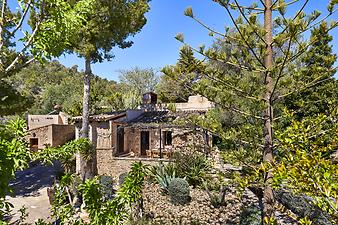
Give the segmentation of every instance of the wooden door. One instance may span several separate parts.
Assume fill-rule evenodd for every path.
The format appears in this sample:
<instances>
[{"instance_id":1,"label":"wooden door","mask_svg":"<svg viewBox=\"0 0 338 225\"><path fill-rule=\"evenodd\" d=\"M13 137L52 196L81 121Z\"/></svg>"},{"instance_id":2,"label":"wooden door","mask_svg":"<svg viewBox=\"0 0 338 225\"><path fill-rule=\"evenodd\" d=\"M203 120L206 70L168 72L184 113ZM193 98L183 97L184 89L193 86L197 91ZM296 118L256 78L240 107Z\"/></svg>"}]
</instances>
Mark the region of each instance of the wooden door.
<instances>
[{"instance_id":1,"label":"wooden door","mask_svg":"<svg viewBox=\"0 0 338 225\"><path fill-rule=\"evenodd\" d=\"M117 153L123 153L124 151L124 129L123 127L117 126Z\"/></svg>"},{"instance_id":2,"label":"wooden door","mask_svg":"<svg viewBox=\"0 0 338 225\"><path fill-rule=\"evenodd\" d=\"M146 150L149 150L149 131L141 131L141 154L142 156L146 156L147 154L146 155Z\"/></svg>"}]
</instances>

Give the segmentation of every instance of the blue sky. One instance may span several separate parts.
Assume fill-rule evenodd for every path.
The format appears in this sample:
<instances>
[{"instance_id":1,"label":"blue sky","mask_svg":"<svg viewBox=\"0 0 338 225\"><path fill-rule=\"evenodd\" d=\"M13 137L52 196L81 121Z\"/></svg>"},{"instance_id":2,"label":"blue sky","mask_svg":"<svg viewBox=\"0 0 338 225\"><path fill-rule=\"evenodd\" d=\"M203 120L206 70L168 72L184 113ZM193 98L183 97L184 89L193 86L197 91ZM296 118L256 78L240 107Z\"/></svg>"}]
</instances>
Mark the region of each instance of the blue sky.
<instances>
[{"instance_id":1,"label":"blue sky","mask_svg":"<svg viewBox=\"0 0 338 225\"><path fill-rule=\"evenodd\" d=\"M102 77L112 80L118 80L118 71L132 68L137 66L141 68L146 68L151 67L157 69L169 64L173 64L177 61L179 48L183 45L174 38L177 33L183 32L185 36L185 40L193 46L197 46L204 43L208 46L213 41L206 30L190 18L183 15L184 10L189 6L193 6L194 15L212 27L219 31L223 31L225 25L230 26L231 22L224 9L211 0L151 0L151 9L146 15L148 22L136 36L130 39L134 41L133 47L126 49L114 49L115 58L108 62L94 64L92 67L94 73ZM79 58L74 55L67 55L59 58L62 64L69 67L77 64L83 70L84 60ZM316 9L326 13L326 6L329 0L310 0L306 12ZM338 54L338 27L330 33L335 37L332 43L334 52ZM289 9L289 15L294 14L301 5L296 4ZM253 1L245 0L239 0L240 3L248 5ZM338 13L333 18L338 20ZM304 0L299 1L304 3Z\"/></svg>"}]
</instances>

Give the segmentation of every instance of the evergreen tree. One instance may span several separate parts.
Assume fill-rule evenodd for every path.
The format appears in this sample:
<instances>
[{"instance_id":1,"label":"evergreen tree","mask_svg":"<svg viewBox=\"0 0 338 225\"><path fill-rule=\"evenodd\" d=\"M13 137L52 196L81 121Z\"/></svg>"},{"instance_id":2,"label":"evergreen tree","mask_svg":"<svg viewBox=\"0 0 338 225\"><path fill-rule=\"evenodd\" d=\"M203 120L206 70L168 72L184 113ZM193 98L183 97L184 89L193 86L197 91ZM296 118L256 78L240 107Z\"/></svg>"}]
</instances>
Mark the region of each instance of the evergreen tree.
<instances>
[{"instance_id":1,"label":"evergreen tree","mask_svg":"<svg viewBox=\"0 0 338 225\"><path fill-rule=\"evenodd\" d=\"M314 80L323 80L323 82L315 86L286 97L285 101L286 107L297 115L298 119L309 116L313 116L320 113L330 114L330 109L333 104L337 104L338 94L338 82L333 76L335 75L336 71L334 64L337 58L336 54L333 54L331 45L332 37L328 32L328 26L326 22L324 22L312 30L310 40L312 44L307 52L300 58L301 70L295 75L293 75L294 78L299 80L304 83L308 83Z\"/></svg>"},{"instance_id":2,"label":"evergreen tree","mask_svg":"<svg viewBox=\"0 0 338 225\"><path fill-rule=\"evenodd\" d=\"M180 51L180 56L178 60L177 65L173 73L168 74L164 68L164 73L161 78L160 82L157 88L157 92L159 95L159 99L163 102L169 103L176 102L187 102L189 96L195 94L194 90L192 89L193 83L197 81L198 79L197 73L199 69L200 63L194 56L193 50L188 46L183 46Z\"/></svg>"},{"instance_id":3,"label":"evergreen tree","mask_svg":"<svg viewBox=\"0 0 338 225\"><path fill-rule=\"evenodd\" d=\"M197 48L192 48L207 59L223 65L211 65L201 60L199 69L194 71L197 78L191 88L215 103L225 111L230 111L240 118L234 126L224 129L219 121L220 117L218 113L211 112L209 122L207 118L197 121L200 126L208 128L215 133L220 135L223 140L229 140L234 147L245 152L251 151L255 153L260 152L260 160L248 163L244 162L238 162L246 168L243 172L250 177L256 171L261 171L255 180L240 179L243 184L261 188L262 222L269 225L273 222L275 202L272 187L273 173L260 165L271 165L275 164L276 142L274 132L284 115L281 105L284 98L303 91L324 82L324 76L314 80L296 79L292 75L297 69L297 61L309 48L316 41L312 39L307 42L302 41L302 33L312 29L318 25L328 17L333 15L335 11L334 6L337 2L333 1L329 4L327 15L322 16L317 10L307 15L304 11L308 1L304 2L299 10L292 18L286 18L286 8L299 1L287 2L280 0L273 1L267 0L247 6L239 4L237 0L230 1L216 0L215 2L224 8L233 24L235 32L229 33L228 27L225 33L217 32L195 17L191 8L186 9L185 14L204 26L216 39L223 39L234 46L230 52L217 51L213 48L205 50L204 46ZM171 76L180 71L177 67L183 66L179 65L165 68L164 72ZM176 38L185 44L183 35L179 34ZM237 69L237 73L225 69L229 66ZM332 23L327 29L328 31L334 28L338 23ZM234 10L238 13L239 17L234 19ZM263 25L259 24L263 20Z\"/></svg>"},{"instance_id":4,"label":"evergreen tree","mask_svg":"<svg viewBox=\"0 0 338 225\"><path fill-rule=\"evenodd\" d=\"M70 51L76 52L79 56L85 58L84 86L83 99L82 126L80 133L81 138L89 138L90 91L92 74L91 67L91 63L101 62L106 59L109 60L114 56L111 51L114 47L127 48L131 46L134 43L126 38L134 35L139 32L146 22L145 14L149 9L148 0L135 0L131 1L127 0L116 0L112 1L102 0L94 0L92 11L85 25L79 29L73 34L75 38L70 49ZM96 169L93 161L87 161L80 156L78 159L77 171L80 172L82 178L92 177L94 174Z\"/></svg>"}]
</instances>

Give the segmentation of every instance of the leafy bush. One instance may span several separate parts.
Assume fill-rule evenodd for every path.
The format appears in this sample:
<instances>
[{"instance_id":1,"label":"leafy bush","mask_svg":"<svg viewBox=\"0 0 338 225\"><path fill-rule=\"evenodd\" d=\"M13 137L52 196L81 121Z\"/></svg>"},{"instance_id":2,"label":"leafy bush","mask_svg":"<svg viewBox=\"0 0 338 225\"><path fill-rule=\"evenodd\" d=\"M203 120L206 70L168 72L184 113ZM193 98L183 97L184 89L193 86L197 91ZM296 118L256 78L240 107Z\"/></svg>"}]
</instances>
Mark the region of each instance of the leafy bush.
<instances>
[{"instance_id":1,"label":"leafy bush","mask_svg":"<svg viewBox=\"0 0 338 225\"><path fill-rule=\"evenodd\" d=\"M176 178L176 170L174 165L172 164L165 165L162 163L158 164L160 165L153 166L150 170L151 174L159 185L160 185L163 192L163 193L167 194L169 185L172 180L172 179Z\"/></svg>"},{"instance_id":2,"label":"leafy bush","mask_svg":"<svg viewBox=\"0 0 338 225\"><path fill-rule=\"evenodd\" d=\"M337 164L329 157L333 152L337 150L338 134L338 123L337 121L338 109L336 108L331 116L321 115L305 118L301 121L293 120L288 128L282 131L276 132L276 138L278 141L280 154L279 161L269 166L273 175L273 187L276 189L282 188L290 190L295 194L303 194L311 197L313 203L331 216L332 224L338 224L338 169Z\"/></svg>"},{"instance_id":3,"label":"leafy bush","mask_svg":"<svg viewBox=\"0 0 338 225\"><path fill-rule=\"evenodd\" d=\"M196 151L189 151L185 152L177 153L174 156L175 163L175 167L178 177L185 177L189 184L195 187L202 184L204 179L205 181L207 178L207 171L210 169L210 165L206 156Z\"/></svg>"},{"instance_id":4,"label":"leafy bush","mask_svg":"<svg viewBox=\"0 0 338 225\"><path fill-rule=\"evenodd\" d=\"M205 182L203 183L204 189L207 193L210 199L211 203L215 208L219 208L220 206L224 206L226 205L225 198L226 192L228 189L227 187L220 183L213 180L211 184L211 182Z\"/></svg>"},{"instance_id":5,"label":"leafy bush","mask_svg":"<svg viewBox=\"0 0 338 225\"><path fill-rule=\"evenodd\" d=\"M115 191L113 187L113 178L110 176L100 176L100 180L101 188L103 194L103 198L106 200L108 199L112 199L115 193Z\"/></svg>"},{"instance_id":6,"label":"leafy bush","mask_svg":"<svg viewBox=\"0 0 338 225\"><path fill-rule=\"evenodd\" d=\"M44 149L40 150L34 154L34 160L40 161L45 164L52 164L54 160L59 160L62 166L66 172L74 172L75 168L75 154L79 151L86 160L90 160L93 155L95 150L90 140L86 138L80 138L75 140L70 141L63 145L59 147L51 147Z\"/></svg>"},{"instance_id":7,"label":"leafy bush","mask_svg":"<svg viewBox=\"0 0 338 225\"><path fill-rule=\"evenodd\" d=\"M96 225L107 224L123 224L123 222L127 220L134 210L141 197L141 193L146 173L146 167L140 162L138 163L134 163L131 169L121 187L117 192L114 198L106 198L103 189L103 183L110 183L111 179L106 176L101 178L101 182L99 182L98 178L88 179L82 184L76 186L76 188L82 196L85 204L85 209L89 214L90 224ZM69 200L69 196L74 196L74 194L69 194L68 190L77 191L71 188L76 181L75 177L66 176L61 181L57 189L53 206L53 217L58 220L62 224L89 224L77 217L71 200Z\"/></svg>"},{"instance_id":8,"label":"leafy bush","mask_svg":"<svg viewBox=\"0 0 338 225\"><path fill-rule=\"evenodd\" d=\"M240 225L258 225L262 224L262 221L260 208L253 204L243 208L240 215Z\"/></svg>"},{"instance_id":9,"label":"leafy bush","mask_svg":"<svg viewBox=\"0 0 338 225\"><path fill-rule=\"evenodd\" d=\"M177 204L184 204L190 201L190 197L189 184L185 179L179 178L176 178L172 179L169 185L168 190L172 203Z\"/></svg>"},{"instance_id":10,"label":"leafy bush","mask_svg":"<svg viewBox=\"0 0 338 225\"><path fill-rule=\"evenodd\" d=\"M9 185L9 181L15 177L15 171L20 170L27 168L32 156L30 152L27 148L27 144L23 137L26 135L25 128L25 121L20 119L16 119L8 122L7 124L0 124L0 189L0 223L3 221L4 217L10 210L13 206L9 203L5 201L5 195L12 191Z\"/></svg>"},{"instance_id":11,"label":"leafy bush","mask_svg":"<svg viewBox=\"0 0 338 225\"><path fill-rule=\"evenodd\" d=\"M124 183L125 179L128 175L128 172L123 172L125 173L120 174L118 178L118 185L120 185L120 186Z\"/></svg>"}]
</instances>

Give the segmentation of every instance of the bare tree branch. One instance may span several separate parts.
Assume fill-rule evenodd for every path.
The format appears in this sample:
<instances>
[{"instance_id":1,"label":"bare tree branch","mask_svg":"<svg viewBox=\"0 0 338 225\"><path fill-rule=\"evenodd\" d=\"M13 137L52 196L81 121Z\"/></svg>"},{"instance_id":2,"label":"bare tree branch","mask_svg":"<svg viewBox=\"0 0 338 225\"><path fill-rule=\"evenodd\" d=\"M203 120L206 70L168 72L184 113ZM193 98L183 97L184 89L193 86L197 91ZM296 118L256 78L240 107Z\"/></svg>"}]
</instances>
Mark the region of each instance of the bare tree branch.
<instances>
[{"instance_id":1,"label":"bare tree branch","mask_svg":"<svg viewBox=\"0 0 338 225\"><path fill-rule=\"evenodd\" d=\"M22 13L21 17L19 21L16 25L16 26L12 32L10 32L10 36L14 36L15 34L18 30L19 29L21 28L23 22L26 17L29 10L30 9L32 0L29 0L29 2L27 2L23 13Z\"/></svg>"},{"instance_id":2,"label":"bare tree branch","mask_svg":"<svg viewBox=\"0 0 338 225\"><path fill-rule=\"evenodd\" d=\"M243 9L244 10L248 10L255 11L264 12L264 8L250 7L251 6L246 7L248 6L238 6L231 4L230 5L232 6Z\"/></svg>"},{"instance_id":3,"label":"bare tree branch","mask_svg":"<svg viewBox=\"0 0 338 225\"><path fill-rule=\"evenodd\" d=\"M7 0L3 0L2 4L0 25L0 52L2 52L2 48L4 44L4 27L6 22L5 13L7 6ZM2 60L0 59L1 60L0 63L3 64ZM4 66L2 65L0 65L0 66Z\"/></svg>"},{"instance_id":4,"label":"bare tree branch","mask_svg":"<svg viewBox=\"0 0 338 225\"><path fill-rule=\"evenodd\" d=\"M260 0L260 1L264 8L266 8L265 2L262 0Z\"/></svg>"},{"instance_id":5,"label":"bare tree branch","mask_svg":"<svg viewBox=\"0 0 338 225\"><path fill-rule=\"evenodd\" d=\"M226 87L234 91L235 92L240 93L238 94L223 89L223 91L227 91L230 94L239 97L243 97L252 100L257 101L261 101L264 99L254 97L250 95L244 91L233 86L228 84L222 80L220 79L216 79L213 77L206 74L208 73L203 74L210 79L216 82L221 83Z\"/></svg>"},{"instance_id":6,"label":"bare tree branch","mask_svg":"<svg viewBox=\"0 0 338 225\"><path fill-rule=\"evenodd\" d=\"M250 113L243 111L232 106L226 105L223 103L222 104L217 102L214 102L221 105L231 111L241 114L245 116L254 118L262 120L263 119L265 119L262 116L254 115ZM185 87L193 91L194 93L194 90L192 86L187 84L184 84ZM208 98L207 96L202 93L199 94L202 96ZM211 100L213 99L208 99Z\"/></svg>"},{"instance_id":7,"label":"bare tree branch","mask_svg":"<svg viewBox=\"0 0 338 225\"><path fill-rule=\"evenodd\" d=\"M252 69L244 66L238 65L232 62L226 61L221 61L220 59L216 58L211 58L203 53L201 52L197 49L191 46L190 47L191 49L196 52L209 59L211 59L222 63L226 63L225 64L233 66L239 69L243 69L247 71L254 72L258 73L265 72L265 70L257 69ZM187 43L183 42L181 42L185 44Z\"/></svg>"},{"instance_id":8,"label":"bare tree branch","mask_svg":"<svg viewBox=\"0 0 338 225\"><path fill-rule=\"evenodd\" d=\"M18 62L19 59L24 55L25 51L29 48L33 41L37 32L39 29L41 22L40 20L36 25L36 26L30 37L26 43L25 44L24 48L22 49L21 50L16 57L12 62L5 70L6 74L8 72L15 67Z\"/></svg>"},{"instance_id":9,"label":"bare tree branch","mask_svg":"<svg viewBox=\"0 0 338 225\"><path fill-rule=\"evenodd\" d=\"M235 38L219 32L214 30L195 17L193 16L192 18L198 23L209 31L213 33L221 36L225 38L231 39L232 40L237 40L235 41L239 40Z\"/></svg>"}]
</instances>

